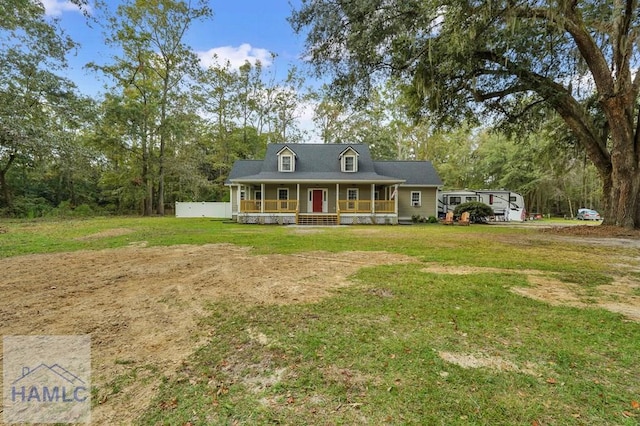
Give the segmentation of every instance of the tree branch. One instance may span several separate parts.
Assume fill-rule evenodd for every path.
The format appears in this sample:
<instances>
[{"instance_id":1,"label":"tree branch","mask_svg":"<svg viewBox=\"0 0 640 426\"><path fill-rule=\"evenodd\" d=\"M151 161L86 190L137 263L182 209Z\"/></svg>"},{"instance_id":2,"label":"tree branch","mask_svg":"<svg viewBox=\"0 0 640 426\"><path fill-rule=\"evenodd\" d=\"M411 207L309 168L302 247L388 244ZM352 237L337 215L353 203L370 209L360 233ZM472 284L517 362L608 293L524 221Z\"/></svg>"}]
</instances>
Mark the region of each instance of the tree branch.
<instances>
[{"instance_id":1,"label":"tree branch","mask_svg":"<svg viewBox=\"0 0 640 426\"><path fill-rule=\"evenodd\" d=\"M490 62L502 67L504 73L517 77L522 84L523 91L530 90L536 93L548 102L562 117L567 124L574 132L585 148L592 154L593 162L599 169L604 170L610 167L611 158L606 146L606 140L598 135L598 131L581 106L566 88L547 77L538 74L530 70L519 67L516 63L506 61L504 57L488 51L474 53L477 59Z\"/></svg>"},{"instance_id":2,"label":"tree branch","mask_svg":"<svg viewBox=\"0 0 640 426\"><path fill-rule=\"evenodd\" d=\"M554 24L564 29L570 34L574 41L593 76L598 92L603 96L608 97L613 95L614 87L614 81L603 53L598 47L595 41L587 31L581 16L576 13L574 1L564 3L564 10L560 12L555 12L547 8L532 8L513 6L510 11L518 17L526 19L534 19Z\"/></svg>"}]
</instances>

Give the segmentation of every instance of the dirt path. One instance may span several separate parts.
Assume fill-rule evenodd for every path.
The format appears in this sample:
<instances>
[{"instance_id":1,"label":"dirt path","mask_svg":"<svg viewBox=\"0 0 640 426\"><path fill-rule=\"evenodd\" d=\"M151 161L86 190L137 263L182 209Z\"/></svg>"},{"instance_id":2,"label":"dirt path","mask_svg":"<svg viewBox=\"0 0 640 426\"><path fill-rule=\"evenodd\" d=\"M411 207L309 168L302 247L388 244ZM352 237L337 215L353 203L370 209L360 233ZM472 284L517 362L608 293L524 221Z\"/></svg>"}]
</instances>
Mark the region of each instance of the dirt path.
<instances>
[{"instance_id":1,"label":"dirt path","mask_svg":"<svg viewBox=\"0 0 640 426\"><path fill-rule=\"evenodd\" d=\"M161 376L170 374L208 337L196 327L198 318L205 313L204 304L229 299L245 304L277 304L312 302L327 296L331 290L348 284L347 277L363 266L416 261L409 257L380 252L349 252L337 254L321 252L292 255L253 256L246 248L228 245L180 246L144 248L139 244L129 248L14 257L0 260L0 331L3 335L66 334L92 334L92 385L99 388L97 396L100 404L92 410L92 421L97 424L122 424L139 416L155 394Z\"/></svg>"}]
</instances>

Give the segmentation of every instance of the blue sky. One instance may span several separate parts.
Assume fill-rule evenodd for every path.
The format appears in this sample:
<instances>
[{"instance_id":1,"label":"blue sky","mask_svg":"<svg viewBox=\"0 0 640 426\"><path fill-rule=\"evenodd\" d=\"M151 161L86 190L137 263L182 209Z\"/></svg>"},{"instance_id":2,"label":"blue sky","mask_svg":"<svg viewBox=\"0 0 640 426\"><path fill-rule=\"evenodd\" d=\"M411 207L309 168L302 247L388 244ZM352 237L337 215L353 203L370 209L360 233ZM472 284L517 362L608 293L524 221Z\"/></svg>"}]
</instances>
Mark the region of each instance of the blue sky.
<instances>
[{"instance_id":1,"label":"blue sky","mask_svg":"<svg viewBox=\"0 0 640 426\"><path fill-rule=\"evenodd\" d=\"M286 19L291 14L290 0L210 0L209 3L215 15L208 22L199 22L192 27L186 38L188 44L204 58L211 57L214 52L222 59L229 59L233 65L239 66L246 60L260 59L264 65L276 70L277 74L284 75L291 64L302 66L300 59L302 54L304 39L294 33ZM70 67L67 75L79 88L84 94L93 95L103 91L103 83L94 71L82 70L87 62L109 63L112 53L105 44L101 28L94 23L90 24L74 5L67 0L42 0L48 15L59 19L62 26L80 46L76 54L68 57ZM277 54L276 63L270 63L270 52ZM112 0L108 3L115 8L120 1ZM298 0L292 0L291 3L298 4Z\"/></svg>"},{"instance_id":2,"label":"blue sky","mask_svg":"<svg viewBox=\"0 0 640 426\"><path fill-rule=\"evenodd\" d=\"M229 60L232 66L238 67L248 60L253 63L257 59L261 61L264 69L278 80L284 79L290 67L295 64L300 70L305 70L305 64L299 59L303 56L304 37L295 34L287 20L293 5L299 6L300 0L209 0L209 4L213 11L213 18L205 22L195 23L186 36L186 42L201 58L204 65L208 65L207 58L212 58L214 52L223 61ZM107 64L112 63L113 51L105 44L103 30L97 23L91 23L69 0L41 0L45 7L47 15L60 21L62 27L74 41L80 44L76 54L68 57L69 67L66 77L75 83L80 91L87 95L96 97L105 91L105 83L109 84L100 73L83 68L88 63ZM299 128L307 132L306 142L316 143L321 142L313 121L313 104L306 104L297 110L297 120ZM119 0L106 0L114 10L120 2ZM318 83L307 79L307 85L318 87ZM96 11L89 8L90 13L97 16ZM277 54L276 59L272 62L272 53Z\"/></svg>"}]
</instances>

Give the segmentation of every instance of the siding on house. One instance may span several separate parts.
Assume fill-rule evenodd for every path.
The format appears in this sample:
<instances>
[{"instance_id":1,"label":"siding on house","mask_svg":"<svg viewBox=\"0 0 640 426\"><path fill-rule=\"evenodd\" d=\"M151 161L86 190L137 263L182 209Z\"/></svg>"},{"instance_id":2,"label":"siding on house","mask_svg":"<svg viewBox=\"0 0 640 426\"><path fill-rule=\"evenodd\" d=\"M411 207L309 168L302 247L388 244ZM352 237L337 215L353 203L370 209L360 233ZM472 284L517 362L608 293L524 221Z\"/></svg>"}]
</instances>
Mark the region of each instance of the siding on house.
<instances>
[{"instance_id":1,"label":"siding on house","mask_svg":"<svg viewBox=\"0 0 640 426\"><path fill-rule=\"evenodd\" d=\"M399 188L398 211L398 218L403 221L407 220L411 220L412 216L416 215L426 217L432 216L437 217L437 188L433 187L420 187L402 186ZM421 191L421 206L417 207L411 206L411 193L415 191Z\"/></svg>"}]
</instances>

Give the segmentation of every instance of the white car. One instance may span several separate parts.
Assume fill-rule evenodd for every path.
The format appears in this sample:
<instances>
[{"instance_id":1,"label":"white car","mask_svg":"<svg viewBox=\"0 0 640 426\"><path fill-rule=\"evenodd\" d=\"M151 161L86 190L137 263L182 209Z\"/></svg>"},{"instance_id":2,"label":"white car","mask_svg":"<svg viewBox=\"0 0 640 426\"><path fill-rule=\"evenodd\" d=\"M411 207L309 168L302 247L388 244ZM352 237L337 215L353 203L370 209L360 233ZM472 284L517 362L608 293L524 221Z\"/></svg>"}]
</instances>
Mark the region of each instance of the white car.
<instances>
[{"instance_id":1,"label":"white car","mask_svg":"<svg viewBox=\"0 0 640 426\"><path fill-rule=\"evenodd\" d=\"M577 214L576 219L581 220L601 220L600 214L596 211L591 209L579 209Z\"/></svg>"}]
</instances>

